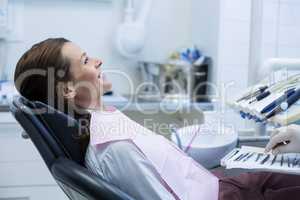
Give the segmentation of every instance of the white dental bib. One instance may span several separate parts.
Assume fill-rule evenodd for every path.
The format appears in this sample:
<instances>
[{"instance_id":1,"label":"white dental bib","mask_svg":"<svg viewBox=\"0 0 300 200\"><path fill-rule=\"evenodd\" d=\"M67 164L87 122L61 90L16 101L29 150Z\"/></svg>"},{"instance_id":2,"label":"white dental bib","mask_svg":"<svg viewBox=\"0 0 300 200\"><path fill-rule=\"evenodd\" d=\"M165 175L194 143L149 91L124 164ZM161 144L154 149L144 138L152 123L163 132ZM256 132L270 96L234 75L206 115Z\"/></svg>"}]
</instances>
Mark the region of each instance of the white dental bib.
<instances>
[{"instance_id":1,"label":"white dental bib","mask_svg":"<svg viewBox=\"0 0 300 200\"><path fill-rule=\"evenodd\" d=\"M110 111L94 111L91 112L90 135L91 133L90 144L94 146L116 141L127 140L131 141L146 157L153 165L167 186L169 191L171 191L177 199L184 200L217 200L218 198L219 187L218 178L216 177L185 154L172 143L163 137L158 135L135 122L118 110Z\"/></svg>"}]
</instances>

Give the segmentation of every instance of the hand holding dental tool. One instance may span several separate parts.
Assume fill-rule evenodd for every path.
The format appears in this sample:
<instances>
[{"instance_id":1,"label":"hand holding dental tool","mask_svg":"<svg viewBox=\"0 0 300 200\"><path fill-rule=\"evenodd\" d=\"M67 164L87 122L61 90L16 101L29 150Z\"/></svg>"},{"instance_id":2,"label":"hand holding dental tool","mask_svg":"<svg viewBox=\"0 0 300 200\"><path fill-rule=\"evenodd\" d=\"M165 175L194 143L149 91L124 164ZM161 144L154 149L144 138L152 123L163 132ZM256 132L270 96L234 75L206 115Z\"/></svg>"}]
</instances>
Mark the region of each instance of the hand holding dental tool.
<instances>
[{"instance_id":1,"label":"hand holding dental tool","mask_svg":"<svg viewBox=\"0 0 300 200\"><path fill-rule=\"evenodd\" d=\"M274 130L274 131L271 135L270 140L265 149L265 152L269 152L272 151L272 153L276 155L280 153L300 153L300 126L298 125L291 125L283 127Z\"/></svg>"}]
</instances>

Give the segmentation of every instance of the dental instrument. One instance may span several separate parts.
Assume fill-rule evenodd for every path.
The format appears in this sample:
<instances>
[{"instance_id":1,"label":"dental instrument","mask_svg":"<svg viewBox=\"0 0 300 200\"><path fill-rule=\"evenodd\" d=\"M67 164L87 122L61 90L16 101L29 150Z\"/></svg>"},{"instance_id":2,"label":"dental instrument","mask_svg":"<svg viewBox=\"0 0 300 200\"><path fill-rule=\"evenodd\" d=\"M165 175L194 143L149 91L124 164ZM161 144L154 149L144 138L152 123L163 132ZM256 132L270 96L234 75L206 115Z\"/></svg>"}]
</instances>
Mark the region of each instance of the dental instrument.
<instances>
[{"instance_id":1,"label":"dental instrument","mask_svg":"<svg viewBox=\"0 0 300 200\"><path fill-rule=\"evenodd\" d=\"M262 165L266 163L269 159L270 158L270 154L267 154L265 158L262 160L260 164L262 164Z\"/></svg>"},{"instance_id":2,"label":"dental instrument","mask_svg":"<svg viewBox=\"0 0 300 200\"><path fill-rule=\"evenodd\" d=\"M298 159L300 154L276 155L269 154L263 153L265 148L241 146L241 148L237 148L225 156L221 161L221 165L226 167L228 169L238 168L239 169L248 169L268 171L273 172L271 171L293 174L300 174L300 164L299 166L300 159ZM232 158L232 154L236 152L237 149L240 152L233 157ZM259 159L255 159L252 155L257 155Z\"/></svg>"},{"instance_id":3,"label":"dental instrument","mask_svg":"<svg viewBox=\"0 0 300 200\"><path fill-rule=\"evenodd\" d=\"M284 156L282 154L281 158L280 165L283 166L284 160Z\"/></svg>"},{"instance_id":4,"label":"dental instrument","mask_svg":"<svg viewBox=\"0 0 300 200\"><path fill-rule=\"evenodd\" d=\"M237 150L228 158L231 159L232 158L239 153L239 150Z\"/></svg>"},{"instance_id":5,"label":"dental instrument","mask_svg":"<svg viewBox=\"0 0 300 200\"><path fill-rule=\"evenodd\" d=\"M251 158L251 156L252 158L255 153L252 153L244 159L243 162L245 162Z\"/></svg>"},{"instance_id":6,"label":"dental instrument","mask_svg":"<svg viewBox=\"0 0 300 200\"><path fill-rule=\"evenodd\" d=\"M262 153L258 153L257 156L256 160L255 161L255 162L259 162L258 161L263 154Z\"/></svg>"},{"instance_id":7,"label":"dental instrument","mask_svg":"<svg viewBox=\"0 0 300 200\"><path fill-rule=\"evenodd\" d=\"M272 166L276 161L277 159L277 155L275 155L271 163Z\"/></svg>"},{"instance_id":8,"label":"dental instrument","mask_svg":"<svg viewBox=\"0 0 300 200\"><path fill-rule=\"evenodd\" d=\"M271 93L270 91L266 91L260 94L251 101L248 103L250 104L254 103L258 101L260 101L265 98L269 96Z\"/></svg>"},{"instance_id":9,"label":"dental instrument","mask_svg":"<svg viewBox=\"0 0 300 200\"><path fill-rule=\"evenodd\" d=\"M239 155L237 158L236 157L234 161L238 161L246 154L243 154Z\"/></svg>"},{"instance_id":10,"label":"dental instrument","mask_svg":"<svg viewBox=\"0 0 300 200\"><path fill-rule=\"evenodd\" d=\"M265 120L266 120L287 109L292 105L297 102L300 98L300 89L298 89L288 98L287 98L286 102L284 102L279 105L270 112L265 118Z\"/></svg>"},{"instance_id":11,"label":"dental instrument","mask_svg":"<svg viewBox=\"0 0 300 200\"><path fill-rule=\"evenodd\" d=\"M296 156L293 162L293 167L297 166L299 163L300 159L296 158L298 157Z\"/></svg>"},{"instance_id":12,"label":"dental instrument","mask_svg":"<svg viewBox=\"0 0 300 200\"><path fill-rule=\"evenodd\" d=\"M281 142L277 144L272 148L275 149L280 146L289 144L291 142L289 141L285 141Z\"/></svg>"},{"instance_id":13,"label":"dental instrument","mask_svg":"<svg viewBox=\"0 0 300 200\"><path fill-rule=\"evenodd\" d=\"M295 93L295 88L293 88L288 90L283 94L283 95L268 105L264 108L262 109L260 113L263 114L269 112L275 108L275 107L283 102L293 94Z\"/></svg>"},{"instance_id":14,"label":"dental instrument","mask_svg":"<svg viewBox=\"0 0 300 200\"><path fill-rule=\"evenodd\" d=\"M245 154L238 160L240 161L247 157L250 153L249 152Z\"/></svg>"},{"instance_id":15,"label":"dental instrument","mask_svg":"<svg viewBox=\"0 0 300 200\"><path fill-rule=\"evenodd\" d=\"M281 82L275 84L271 84L274 85L269 87L269 88L270 89L263 92L257 96L252 100L248 103L251 104L260 101L267 97L272 93L276 92L280 92L282 90L288 89L293 86L296 85L298 85L300 80L298 76L299 75L296 75L292 77L291 78L286 80L282 80Z\"/></svg>"},{"instance_id":16,"label":"dental instrument","mask_svg":"<svg viewBox=\"0 0 300 200\"><path fill-rule=\"evenodd\" d=\"M268 89L268 86L262 86L257 89L259 90L255 90L254 92L251 92L251 91L244 96L237 100L237 102L244 101L242 100L247 100L256 96L262 93L267 89Z\"/></svg>"},{"instance_id":17,"label":"dental instrument","mask_svg":"<svg viewBox=\"0 0 300 200\"><path fill-rule=\"evenodd\" d=\"M189 153L188 152L192 145L197 136L197 135L201 128L201 126L199 126L197 130L193 133L193 136L191 140L187 146L184 150L185 153Z\"/></svg>"},{"instance_id":18,"label":"dental instrument","mask_svg":"<svg viewBox=\"0 0 300 200\"><path fill-rule=\"evenodd\" d=\"M176 138L178 147L182 150L183 149L182 146L181 140L178 133L177 129L175 125L171 124L170 127L171 132L174 133L174 134Z\"/></svg>"}]
</instances>

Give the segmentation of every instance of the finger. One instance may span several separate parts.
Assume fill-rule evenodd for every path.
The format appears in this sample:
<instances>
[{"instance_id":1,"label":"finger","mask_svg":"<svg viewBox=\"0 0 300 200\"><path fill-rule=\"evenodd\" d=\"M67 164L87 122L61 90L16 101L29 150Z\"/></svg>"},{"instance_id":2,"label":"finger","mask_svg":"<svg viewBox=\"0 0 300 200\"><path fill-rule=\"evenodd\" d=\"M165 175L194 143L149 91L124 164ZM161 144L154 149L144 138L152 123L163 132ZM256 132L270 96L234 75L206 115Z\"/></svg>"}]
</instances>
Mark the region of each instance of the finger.
<instances>
[{"instance_id":1,"label":"finger","mask_svg":"<svg viewBox=\"0 0 300 200\"><path fill-rule=\"evenodd\" d=\"M275 148L276 145L286 141L289 140L289 134L286 134L285 132L281 132L279 133L272 138L270 140L265 149L265 152L268 152L274 148Z\"/></svg>"},{"instance_id":2,"label":"finger","mask_svg":"<svg viewBox=\"0 0 300 200\"><path fill-rule=\"evenodd\" d=\"M282 126L284 127L277 128L276 131L278 131L280 133L286 133L290 128L290 126Z\"/></svg>"},{"instance_id":3,"label":"finger","mask_svg":"<svg viewBox=\"0 0 300 200\"><path fill-rule=\"evenodd\" d=\"M272 131L270 136L270 140L272 138L280 132L278 129L276 129Z\"/></svg>"},{"instance_id":4,"label":"finger","mask_svg":"<svg viewBox=\"0 0 300 200\"><path fill-rule=\"evenodd\" d=\"M272 153L275 155L287 153L291 153L293 152L292 145L288 144L286 145L280 145L276 147L276 148L272 150Z\"/></svg>"},{"instance_id":5,"label":"finger","mask_svg":"<svg viewBox=\"0 0 300 200\"><path fill-rule=\"evenodd\" d=\"M288 126L284 126L284 127L277 128L272 131L270 137L271 138L275 137L273 136L280 134L278 133L283 133L287 132Z\"/></svg>"}]
</instances>

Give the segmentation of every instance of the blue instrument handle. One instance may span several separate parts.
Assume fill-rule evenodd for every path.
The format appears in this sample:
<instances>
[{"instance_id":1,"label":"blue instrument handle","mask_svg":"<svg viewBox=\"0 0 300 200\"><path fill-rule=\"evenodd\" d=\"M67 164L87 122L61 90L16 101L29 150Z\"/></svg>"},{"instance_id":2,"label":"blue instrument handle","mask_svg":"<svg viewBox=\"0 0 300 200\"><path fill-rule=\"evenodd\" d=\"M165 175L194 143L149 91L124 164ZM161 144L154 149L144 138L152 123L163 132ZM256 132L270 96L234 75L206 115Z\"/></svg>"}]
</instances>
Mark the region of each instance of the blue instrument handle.
<instances>
[{"instance_id":1,"label":"blue instrument handle","mask_svg":"<svg viewBox=\"0 0 300 200\"><path fill-rule=\"evenodd\" d=\"M287 99L293 94L295 93L295 88L293 88L288 90L287 90L284 95L283 95L268 105L264 108L262 109L261 114L263 114L269 112L275 108L275 107L279 105Z\"/></svg>"}]
</instances>

